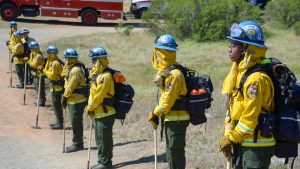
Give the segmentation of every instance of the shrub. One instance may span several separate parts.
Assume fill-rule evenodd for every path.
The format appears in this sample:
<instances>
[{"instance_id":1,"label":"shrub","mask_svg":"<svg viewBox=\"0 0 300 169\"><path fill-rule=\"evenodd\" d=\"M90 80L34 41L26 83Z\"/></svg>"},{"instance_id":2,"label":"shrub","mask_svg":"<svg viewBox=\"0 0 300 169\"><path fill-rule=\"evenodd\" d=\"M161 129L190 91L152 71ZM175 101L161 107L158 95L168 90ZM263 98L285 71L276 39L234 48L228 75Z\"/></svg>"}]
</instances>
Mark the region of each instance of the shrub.
<instances>
[{"instance_id":1,"label":"shrub","mask_svg":"<svg viewBox=\"0 0 300 169\"><path fill-rule=\"evenodd\" d=\"M258 6L254 6L244 1L238 0L184 0L186 1L178 0L155 0L149 10L143 18L150 24L151 31L156 34L169 33L181 39L193 38L197 41L212 41L224 39L232 23L247 20L254 20L259 22L263 21L260 19L261 11Z\"/></svg>"},{"instance_id":2,"label":"shrub","mask_svg":"<svg viewBox=\"0 0 300 169\"><path fill-rule=\"evenodd\" d=\"M300 36L300 21L297 21L294 26L294 30L296 35L299 36Z\"/></svg>"},{"instance_id":3,"label":"shrub","mask_svg":"<svg viewBox=\"0 0 300 169\"><path fill-rule=\"evenodd\" d=\"M132 26L134 25L125 25L127 24L120 22L122 23L117 24L119 25L115 27L115 29L117 32L121 32L122 34L126 36L130 36L131 33L134 27Z\"/></svg>"},{"instance_id":4,"label":"shrub","mask_svg":"<svg viewBox=\"0 0 300 169\"><path fill-rule=\"evenodd\" d=\"M266 19L272 23L274 25L280 25L280 26L285 28L289 28L293 27L296 22L299 21L300 21L300 1L298 0L273 0L269 2L266 7Z\"/></svg>"}]
</instances>

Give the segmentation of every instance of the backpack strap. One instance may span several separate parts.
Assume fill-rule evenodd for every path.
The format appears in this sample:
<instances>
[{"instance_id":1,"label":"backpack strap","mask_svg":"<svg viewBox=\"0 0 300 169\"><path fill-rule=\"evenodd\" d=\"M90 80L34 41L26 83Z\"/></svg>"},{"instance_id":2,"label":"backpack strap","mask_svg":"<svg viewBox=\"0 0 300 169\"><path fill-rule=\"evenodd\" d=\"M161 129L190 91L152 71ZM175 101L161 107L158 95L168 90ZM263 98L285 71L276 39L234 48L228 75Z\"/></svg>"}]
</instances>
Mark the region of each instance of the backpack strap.
<instances>
[{"instance_id":1,"label":"backpack strap","mask_svg":"<svg viewBox=\"0 0 300 169\"><path fill-rule=\"evenodd\" d=\"M78 67L82 69L86 80L86 83L89 84L89 73L86 69L84 63L80 62L79 62L77 63L76 63L72 66L71 67L66 77L68 80L69 76L69 75L71 71L74 67Z\"/></svg>"},{"instance_id":2,"label":"backpack strap","mask_svg":"<svg viewBox=\"0 0 300 169\"><path fill-rule=\"evenodd\" d=\"M248 69L243 75L240 82L238 90L242 95L243 97L243 91L244 85L248 77L252 74L256 72L266 72L267 74L267 66L259 64L256 65Z\"/></svg>"}]
</instances>

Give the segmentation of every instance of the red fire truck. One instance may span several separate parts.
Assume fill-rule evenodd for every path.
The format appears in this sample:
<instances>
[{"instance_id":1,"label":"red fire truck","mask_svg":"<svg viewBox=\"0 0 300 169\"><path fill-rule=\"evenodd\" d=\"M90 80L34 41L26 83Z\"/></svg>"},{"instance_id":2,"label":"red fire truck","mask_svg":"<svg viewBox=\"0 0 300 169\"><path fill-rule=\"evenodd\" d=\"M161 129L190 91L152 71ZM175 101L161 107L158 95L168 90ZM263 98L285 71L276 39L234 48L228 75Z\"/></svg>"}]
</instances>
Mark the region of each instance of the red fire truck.
<instances>
[{"instance_id":1,"label":"red fire truck","mask_svg":"<svg viewBox=\"0 0 300 169\"><path fill-rule=\"evenodd\" d=\"M31 17L38 16L61 17L78 18L79 15L83 23L89 25L93 25L97 24L98 17L106 19L125 19L123 12L123 0L0 0L0 8L1 16L4 20L9 21L14 20L21 15Z\"/></svg>"}]
</instances>

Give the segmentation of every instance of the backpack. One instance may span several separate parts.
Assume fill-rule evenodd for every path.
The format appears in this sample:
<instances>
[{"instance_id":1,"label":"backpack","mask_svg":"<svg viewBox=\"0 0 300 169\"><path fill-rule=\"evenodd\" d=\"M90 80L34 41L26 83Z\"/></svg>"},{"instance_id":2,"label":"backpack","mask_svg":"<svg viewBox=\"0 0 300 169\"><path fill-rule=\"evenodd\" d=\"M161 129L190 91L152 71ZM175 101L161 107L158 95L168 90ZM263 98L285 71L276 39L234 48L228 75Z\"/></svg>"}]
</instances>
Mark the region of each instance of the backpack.
<instances>
[{"instance_id":1,"label":"backpack","mask_svg":"<svg viewBox=\"0 0 300 169\"><path fill-rule=\"evenodd\" d=\"M171 71L175 69L179 69L183 74L184 75L187 88L187 95L182 97L181 99L177 99L171 110L185 110L189 113L190 117L190 122L194 125L205 123L207 119L205 115L205 110L211 107L211 102L213 101L212 96L213 88L214 90L213 85L211 81L210 76L206 75L199 76L197 72L194 70L189 69L181 65L172 65L167 68L164 72L162 76L165 78Z\"/></svg>"},{"instance_id":2,"label":"backpack","mask_svg":"<svg viewBox=\"0 0 300 169\"><path fill-rule=\"evenodd\" d=\"M244 84L246 80L249 75L255 72L266 72L269 77L271 78L274 85L275 92L274 95L274 103L271 105L274 106L274 110L268 109L268 113L265 117L259 118L258 130L261 130L261 135L265 137L272 137L272 133L276 140L276 145L275 156L279 158L286 158L285 164L287 163L289 157L294 157L291 168L293 165L295 158L298 154L298 143L300 143L300 84L296 82L297 80L293 72L285 65L281 63L278 59L274 58L268 58L271 62L267 64L258 64L252 67L246 71L241 80L239 87L240 92L242 93Z\"/></svg>"},{"instance_id":3,"label":"backpack","mask_svg":"<svg viewBox=\"0 0 300 169\"><path fill-rule=\"evenodd\" d=\"M108 72L112 75L114 83L115 94L116 95L112 96L113 101L110 105L114 107L116 111L116 119L120 119L122 124L123 124L124 121L126 117L126 115L130 110L133 104L133 102L132 98L133 98L135 93L133 87L129 84L125 84L125 79L121 72L110 68L106 68L104 71L104 72ZM97 74L95 78L97 78L98 75Z\"/></svg>"},{"instance_id":4,"label":"backpack","mask_svg":"<svg viewBox=\"0 0 300 169\"><path fill-rule=\"evenodd\" d=\"M29 46L28 47L28 42L24 42L23 44L24 48L24 53L25 57L29 57L31 52Z\"/></svg>"},{"instance_id":5,"label":"backpack","mask_svg":"<svg viewBox=\"0 0 300 169\"><path fill-rule=\"evenodd\" d=\"M70 70L67 75L66 77L68 80L69 76L69 75L71 71L74 67L78 67L82 69L84 73L86 84L86 86L82 88L78 89L76 89L75 88L74 93L82 94L86 97L88 98L89 96L90 91L89 90L89 70L85 67L84 63L80 62L79 62L75 64L70 68Z\"/></svg>"}]
</instances>

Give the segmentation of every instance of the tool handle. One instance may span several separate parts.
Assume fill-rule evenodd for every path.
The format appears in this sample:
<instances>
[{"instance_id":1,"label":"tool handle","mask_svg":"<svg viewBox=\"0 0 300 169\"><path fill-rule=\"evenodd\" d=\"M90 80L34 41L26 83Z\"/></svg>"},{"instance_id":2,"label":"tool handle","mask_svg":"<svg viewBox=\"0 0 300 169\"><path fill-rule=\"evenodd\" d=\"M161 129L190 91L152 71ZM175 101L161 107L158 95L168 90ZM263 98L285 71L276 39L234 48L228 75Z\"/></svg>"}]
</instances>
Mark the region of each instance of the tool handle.
<instances>
[{"instance_id":1,"label":"tool handle","mask_svg":"<svg viewBox=\"0 0 300 169\"><path fill-rule=\"evenodd\" d=\"M87 169L89 169L90 159L91 144L92 130L92 118L90 118L90 122L89 135L89 141L88 154L87 165Z\"/></svg>"},{"instance_id":2,"label":"tool handle","mask_svg":"<svg viewBox=\"0 0 300 169\"><path fill-rule=\"evenodd\" d=\"M155 159L155 169L157 169L157 132L155 128L154 131L154 151L155 157L154 155Z\"/></svg>"},{"instance_id":3,"label":"tool handle","mask_svg":"<svg viewBox=\"0 0 300 169\"><path fill-rule=\"evenodd\" d=\"M64 117L63 125L63 153L65 153L65 134L66 136L65 131L66 126L65 128L66 118L66 109L63 109L64 115L63 119Z\"/></svg>"},{"instance_id":4,"label":"tool handle","mask_svg":"<svg viewBox=\"0 0 300 169\"><path fill-rule=\"evenodd\" d=\"M25 106L26 102L26 89L27 79L26 81L27 77L27 65L25 62L25 67L24 80L24 92L23 103Z\"/></svg>"}]
</instances>

